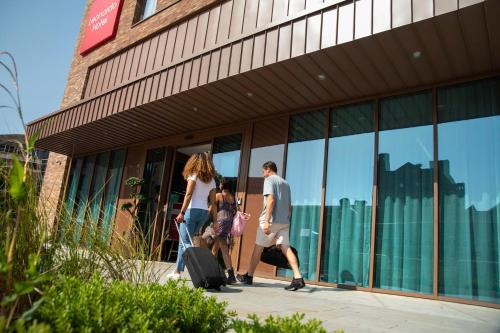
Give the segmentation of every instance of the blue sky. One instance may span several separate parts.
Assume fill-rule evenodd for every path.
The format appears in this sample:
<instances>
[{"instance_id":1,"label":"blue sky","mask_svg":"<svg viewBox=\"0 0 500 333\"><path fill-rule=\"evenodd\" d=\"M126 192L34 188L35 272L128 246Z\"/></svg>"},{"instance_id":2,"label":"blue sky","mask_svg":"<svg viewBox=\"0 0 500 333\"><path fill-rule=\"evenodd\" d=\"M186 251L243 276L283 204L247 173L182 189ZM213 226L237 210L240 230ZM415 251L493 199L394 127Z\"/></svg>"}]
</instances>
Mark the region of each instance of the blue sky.
<instances>
[{"instance_id":1,"label":"blue sky","mask_svg":"<svg viewBox=\"0 0 500 333\"><path fill-rule=\"evenodd\" d=\"M85 0L29 0L0 0L0 51L8 51L15 57L18 70L21 102L26 123L60 108L72 56L74 51L85 4ZM0 134L13 133L22 133L22 127L19 119L13 111L8 109L0 109ZM12 83L2 66L0 72L0 82L11 89ZM12 104L6 92L0 91L0 105ZM8 59L2 56L3 61Z\"/></svg>"}]
</instances>

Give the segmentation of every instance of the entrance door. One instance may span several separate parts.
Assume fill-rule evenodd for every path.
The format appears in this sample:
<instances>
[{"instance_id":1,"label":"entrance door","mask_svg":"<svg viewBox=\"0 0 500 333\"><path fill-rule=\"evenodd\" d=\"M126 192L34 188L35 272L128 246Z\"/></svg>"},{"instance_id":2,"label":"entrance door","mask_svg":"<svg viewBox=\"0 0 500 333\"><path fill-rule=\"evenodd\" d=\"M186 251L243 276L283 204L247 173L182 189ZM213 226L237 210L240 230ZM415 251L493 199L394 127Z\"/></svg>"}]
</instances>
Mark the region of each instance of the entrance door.
<instances>
[{"instance_id":1,"label":"entrance door","mask_svg":"<svg viewBox=\"0 0 500 333\"><path fill-rule=\"evenodd\" d=\"M262 175L262 165L267 161L274 161L277 166L279 175L283 175L283 162L287 128L287 118L283 117L269 121L263 121L255 124L253 133L250 157L250 164L247 183L246 204L246 212L252 216L246 227L244 234L241 241L241 250L238 271L243 272L247 271L255 240L256 231L259 223L258 218L261 212L263 203L263 198L262 194L264 179ZM274 267L266 264L260 263L257 268L256 274L269 277L274 276Z\"/></svg>"},{"instance_id":2,"label":"entrance door","mask_svg":"<svg viewBox=\"0 0 500 333\"><path fill-rule=\"evenodd\" d=\"M177 257L178 233L172 220L178 215L183 202L186 188L186 182L182 175L183 170L186 163L190 156L196 153L211 151L211 143L203 143L200 144L176 148L171 175L169 188L167 209L165 211L162 233L162 239L164 240L160 257L162 261L175 261Z\"/></svg>"}]
</instances>

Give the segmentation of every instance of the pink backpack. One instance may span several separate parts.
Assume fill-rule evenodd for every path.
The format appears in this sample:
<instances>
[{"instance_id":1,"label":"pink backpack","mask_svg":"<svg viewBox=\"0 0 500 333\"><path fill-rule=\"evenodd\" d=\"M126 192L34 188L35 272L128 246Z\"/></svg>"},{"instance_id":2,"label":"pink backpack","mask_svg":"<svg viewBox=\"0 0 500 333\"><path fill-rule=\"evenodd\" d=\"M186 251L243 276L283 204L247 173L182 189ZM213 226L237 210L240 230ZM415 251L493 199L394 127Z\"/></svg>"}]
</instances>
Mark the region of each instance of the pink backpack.
<instances>
[{"instance_id":1,"label":"pink backpack","mask_svg":"<svg viewBox=\"0 0 500 333\"><path fill-rule=\"evenodd\" d=\"M234 237L238 237L242 235L246 224L250 218L250 214L245 213L238 211L237 211L234 217L230 235Z\"/></svg>"}]
</instances>

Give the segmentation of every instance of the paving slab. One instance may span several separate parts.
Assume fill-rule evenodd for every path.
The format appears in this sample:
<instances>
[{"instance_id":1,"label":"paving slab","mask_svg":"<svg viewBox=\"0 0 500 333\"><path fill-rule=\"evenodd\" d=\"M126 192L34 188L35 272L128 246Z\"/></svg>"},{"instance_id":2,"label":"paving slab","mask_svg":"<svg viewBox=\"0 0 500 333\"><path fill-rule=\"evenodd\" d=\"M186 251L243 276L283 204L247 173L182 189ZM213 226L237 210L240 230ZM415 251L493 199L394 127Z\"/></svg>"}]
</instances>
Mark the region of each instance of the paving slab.
<instances>
[{"instance_id":1,"label":"paving slab","mask_svg":"<svg viewBox=\"0 0 500 333\"><path fill-rule=\"evenodd\" d=\"M303 289L294 292L283 290L287 283L283 281L259 278L254 278L254 285L248 286L239 284L222 288L220 292L207 292L208 295L214 296L220 300L228 302L228 308L237 312L239 317L246 318L248 314L256 313L261 319L271 315L289 316L297 312L305 314L306 318L316 318L322 321L325 328L329 333L342 329L345 333L368 332L433 332L446 333L451 332L486 333L495 332L500 333L500 310L486 307L392 295L308 285ZM164 264L163 271L167 272L174 268L171 264ZM184 272L182 277L190 283L188 273ZM167 274L161 274L161 281L165 281Z\"/></svg>"}]
</instances>

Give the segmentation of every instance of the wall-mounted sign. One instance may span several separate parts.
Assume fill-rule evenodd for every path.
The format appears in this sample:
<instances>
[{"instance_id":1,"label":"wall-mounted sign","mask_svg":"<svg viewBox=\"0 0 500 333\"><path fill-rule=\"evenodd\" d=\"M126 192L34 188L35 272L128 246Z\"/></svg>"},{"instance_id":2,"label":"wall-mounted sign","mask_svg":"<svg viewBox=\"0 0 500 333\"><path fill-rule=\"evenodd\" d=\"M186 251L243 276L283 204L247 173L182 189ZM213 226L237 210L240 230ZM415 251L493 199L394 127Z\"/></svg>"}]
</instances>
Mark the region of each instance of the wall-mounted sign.
<instances>
[{"instance_id":1,"label":"wall-mounted sign","mask_svg":"<svg viewBox=\"0 0 500 333\"><path fill-rule=\"evenodd\" d=\"M118 25L120 12L122 6L123 0L94 0L89 11L82 41L80 47L80 54L84 54L111 39L115 36Z\"/></svg>"}]
</instances>

